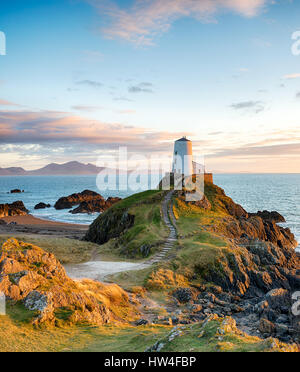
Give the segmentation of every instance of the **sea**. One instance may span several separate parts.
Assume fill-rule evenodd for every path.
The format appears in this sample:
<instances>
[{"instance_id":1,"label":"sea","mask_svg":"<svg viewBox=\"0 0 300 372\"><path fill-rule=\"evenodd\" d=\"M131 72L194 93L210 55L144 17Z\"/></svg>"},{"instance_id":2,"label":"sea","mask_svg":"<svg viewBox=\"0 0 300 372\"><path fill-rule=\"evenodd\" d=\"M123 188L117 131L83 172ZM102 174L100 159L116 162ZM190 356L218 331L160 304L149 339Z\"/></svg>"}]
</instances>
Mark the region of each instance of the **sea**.
<instances>
[{"instance_id":1,"label":"sea","mask_svg":"<svg viewBox=\"0 0 300 372\"><path fill-rule=\"evenodd\" d=\"M0 179L0 204L5 203L10 203L21 199L31 214L37 217L45 219L63 222L83 224L90 224L99 214L72 214L67 210L63 210L57 211L53 206L60 197L65 196L82 191L86 189L95 191L100 193L103 197L116 196L123 198L142 190L127 190L124 186L124 180L119 180L119 186L117 191L112 186L109 189L99 190L96 183L96 176L2 176ZM214 174L214 183L224 189L227 195L231 197L234 201L240 204L249 212L256 212L259 210L277 211L285 217L287 222L282 226L289 227L295 235L297 240L300 242L300 174ZM49 203L52 207L48 209L38 210L34 210L34 206L40 202ZM9 191L13 189L19 189L24 190L24 193L18 194L10 194Z\"/></svg>"}]
</instances>

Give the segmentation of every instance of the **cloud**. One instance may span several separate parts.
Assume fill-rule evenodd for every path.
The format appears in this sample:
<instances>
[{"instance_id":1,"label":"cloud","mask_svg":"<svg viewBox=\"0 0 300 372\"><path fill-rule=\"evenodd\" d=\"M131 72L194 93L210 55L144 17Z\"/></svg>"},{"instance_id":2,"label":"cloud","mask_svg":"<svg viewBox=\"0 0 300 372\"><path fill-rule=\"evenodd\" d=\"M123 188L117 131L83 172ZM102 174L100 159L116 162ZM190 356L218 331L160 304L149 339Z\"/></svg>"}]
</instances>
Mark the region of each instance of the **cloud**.
<instances>
[{"instance_id":1,"label":"cloud","mask_svg":"<svg viewBox=\"0 0 300 372\"><path fill-rule=\"evenodd\" d=\"M217 13L224 11L230 11L246 17L253 17L259 14L267 4L274 2L267 0L162 0L134 0L132 5L127 9L122 8L113 1L109 0L85 0L96 8L101 18L108 17L109 25L103 28L102 31L108 37L113 39L120 38L139 45L149 45L153 44L153 39L157 34L161 34L169 30L173 22L183 17L189 17L194 18L202 22L212 21Z\"/></svg>"},{"instance_id":2,"label":"cloud","mask_svg":"<svg viewBox=\"0 0 300 372\"><path fill-rule=\"evenodd\" d=\"M0 99L0 106L19 106L19 105L2 99Z\"/></svg>"},{"instance_id":3,"label":"cloud","mask_svg":"<svg viewBox=\"0 0 300 372\"><path fill-rule=\"evenodd\" d=\"M263 111L264 111L265 107L264 103L261 101L245 101L243 102L235 103L230 106L232 108L236 110L244 110L253 112L257 114Z\"/></svg>"},{"instance_id":4,"label":"cloud","mask_svg":"<svg viewBox=\"0 0 300 372\"><path fill-rule=\"evenodd\" d=\"M130 151L150 152L165 151L167 147L172 147L172 140L179 138L185 134L182 132L176 133L157 131L146 128L140 128L118 123L110 123L85 118L80 116L72 115L66 113L46 111L42 112L14 111L0 111L0 144L22 144L55 145L54 147L80 146L81 151L85 150L90 151L94 148L116 148L120 146L127 146ZM123 114L129 114L134 112L126 110L118 113Z\"/></svg>"},{"instance_id":5,"label":"cloud","mask_svg":"<svg viewBox=\"0 0 300 372\"><path fill-rule=\"evenodd\" d=\"M285 144L272 145L268 146L243 146L236 149L224 149L217 152L211 155L207 156L213 158L220 157L224 158L225 157L254 157L271 156L275 157L286 156L300 156L300 141L295 143Z\"/></svg>"},{"instance_id":6,"label":"cloud","mask_svg":"<svg viewBox=\"0 0 300 372\"><path fill-rule=\"evenodd\" d=\"M120 114L135 114L136 112L135 110L129 109L125 109L121 110L109 108L101 106L94 106L80 105L76 105L71 107L72 110L87 112L92 112L102 110L109 110L115 113Z\"/></svg>"},{"instance_id":7,"label":"cloud","mask_svg":"<svg viewBox=\"0 0 300 372\"><path fill-rule=\"evenodd\" d=\"M71 107L72 110L81 111L85 111L89 112L96 111L104 109L103 107L99 106L94 106L80 105L76 105Z\"/></svg>"},{"instance_id":8,"label":"cloud","mask_svg":"<svg viewBox=\"0 0 300 372\"><path fill-rule=\"evenodd\" d=\"M128 89L129 93L153 93L153 88L152 90L153 84L147 82L143 82L137 85L130 86Z\"/></svg>"},{"instance_id":9,"label":"cloud","mask_svg":"<svg viewBox=\"0 0 300 372\"><path fill-rule=\"evenodd\" d=\"M300 92L298 92L297 91L296 96L297 99L300 98Z\"/></svg>"},{"instance_id":10,"label":"cloud","mask_svg":"<svg viewBox=\"0 0 300 372\"><path fill-rule=\"evenodd\" d=\"M134 101L124 96L116 96L118 97L114 97L113 100L116 101L132 102Z\"/></svg>"},{"instance_id":11,"label":"cloud","mask_svg":"<svg viewBox=\"0 0 300 372\"><path fill-rule=\"evenodd\" d=\"M285 79L287 79L287 80L300 78L300 73L295 73L291 74L288 74L282 77Z\"/></svg>"},{"instance_id":12,"label":"cloud","mask_svg":"<svg viewBox=\"0 0 300 372\"><path fill-rule=\"evenodd\" d=\"M103 86L103 84L99 82L90 80L81 80L83 81L79 81L75 84L80 85L84 85L89 86L94 88L98 88Z\"/></svg>"}]
</instances>

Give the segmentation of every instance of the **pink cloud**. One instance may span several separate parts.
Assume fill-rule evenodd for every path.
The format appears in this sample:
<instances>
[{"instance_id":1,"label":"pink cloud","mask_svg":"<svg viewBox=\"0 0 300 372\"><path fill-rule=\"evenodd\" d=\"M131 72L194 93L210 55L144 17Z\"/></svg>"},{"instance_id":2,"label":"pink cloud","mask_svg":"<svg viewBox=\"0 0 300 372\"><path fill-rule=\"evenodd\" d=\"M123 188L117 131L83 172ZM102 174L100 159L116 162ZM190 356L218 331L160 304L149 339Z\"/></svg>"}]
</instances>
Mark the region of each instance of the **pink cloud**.
<instances>
[{"instance_id":1,"label":"pink cloud","mask_svg":"<svg viewBox=\"0 0 300 372\"><path fill-rule=\"evenodd\" d=\"M16 104L11 102L1 99L0 100L0 105L3 106L19 106Z\"/></svg>"},{"instance_id":2,"label":"pink cloud","mask_svg":"<svg viewBox=\"0 0 300 372\"><path fill-rule=\"evenodd\" d=\"M101 17L106 14L111 20L111 24L102 30L109 38L120 38L141 45L151 45L156 34L160 34L168 31L172 23L182 17L191 17L203 22L212 21L214 16L218 13L224 11L230 11L246 17L253 17L259 14L264 7L271 1L267 0L162 0L135 0L132 6L128 9L123 9L111 0L86 0L97 9Z\"/></svg>"},{"instance_id":3,"label":"pink cloud","mask_svg":"<svg viewBox=\"0 0 300 372\"><path fill-rule=\"evenodd\" d=\"M172 133L125 125L118 123L108 123L97 120L87 119L83 117L57 112L37 112L15 111L0 112L0 143L17 143L21 144L28 143L34 144L53 143L63 143L63 145L74 143L80 143L84 146L89 144L102 145L108 147L127 146L132 150L149 151L158 151L165 150L166 146L172 145L172 140L176 139L187 133Z\"/></svg>"}]
</instances>

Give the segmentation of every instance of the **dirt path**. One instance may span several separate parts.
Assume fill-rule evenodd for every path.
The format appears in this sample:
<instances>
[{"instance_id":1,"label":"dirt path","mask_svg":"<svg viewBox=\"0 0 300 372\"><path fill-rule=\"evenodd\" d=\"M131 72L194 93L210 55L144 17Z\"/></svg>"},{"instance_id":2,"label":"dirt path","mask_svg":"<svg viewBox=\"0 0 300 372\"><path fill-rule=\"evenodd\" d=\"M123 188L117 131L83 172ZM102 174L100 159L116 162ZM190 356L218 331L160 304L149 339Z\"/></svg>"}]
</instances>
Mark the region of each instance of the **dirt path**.
<instances>
[{"instance_id":1,"label":"dirt path","mask_svg":"<svg viewBox=\"0 0 300 372\"><path fill-rule=\"evenodd\" d=\"M171 202L174 191L170 191L165 197L162 203L162 214L163 220L169 230L169 235L164 244L161 251L154 255L150 260L139 263L125 262L108 262L97 260L96 255L93 255L93 261L75 265L74 264L65 266L66 272L71 278L79 280L87 278L95 280L104 281L108 275L135 270L141 270L149 267L166 259L168 253L174 246L177 241L176 220L173 213L172 202Z\"/></svg>"}]
</instances>

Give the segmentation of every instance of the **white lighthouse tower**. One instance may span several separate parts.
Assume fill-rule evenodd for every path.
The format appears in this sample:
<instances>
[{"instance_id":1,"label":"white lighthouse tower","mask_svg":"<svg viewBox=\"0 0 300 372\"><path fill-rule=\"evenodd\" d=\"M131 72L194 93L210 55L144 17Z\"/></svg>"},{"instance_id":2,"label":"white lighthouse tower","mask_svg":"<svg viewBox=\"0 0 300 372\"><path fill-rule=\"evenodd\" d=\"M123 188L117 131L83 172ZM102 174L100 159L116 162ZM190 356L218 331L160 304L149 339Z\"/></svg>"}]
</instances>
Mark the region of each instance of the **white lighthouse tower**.
<instances>
[{"instance_id":1,"label":"white lighthouse tower","mask_svg":"<svg viewBox=\"0 0 300 372\"><path fill-rule=\"evenodd\" d=\"M193 175L193 159L192 142L185 137L182 137L182 138L176 141L175 140L174 151L173 167L172 171L174 174L178 174L182 175L189 176Z\"/></svg>"}]
</instances>

